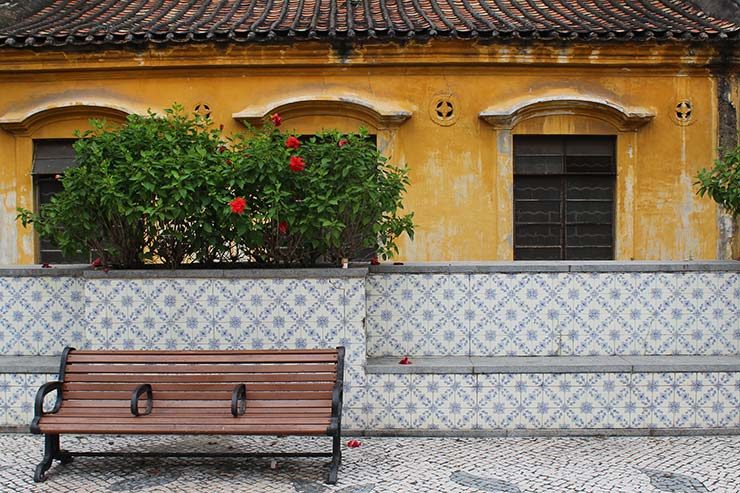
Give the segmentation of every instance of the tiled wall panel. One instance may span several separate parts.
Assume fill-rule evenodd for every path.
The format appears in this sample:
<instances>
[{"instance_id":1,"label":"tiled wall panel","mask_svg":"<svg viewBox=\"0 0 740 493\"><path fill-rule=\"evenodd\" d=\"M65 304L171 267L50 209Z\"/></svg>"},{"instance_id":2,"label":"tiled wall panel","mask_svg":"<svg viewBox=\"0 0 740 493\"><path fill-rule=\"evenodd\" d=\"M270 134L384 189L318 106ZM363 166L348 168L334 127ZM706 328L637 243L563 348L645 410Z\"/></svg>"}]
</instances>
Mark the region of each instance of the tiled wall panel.
<instances>
[{"instance_id":1,"label":"tiled wall panel","mask_svg":"<svg viewBox=\"0 0 740 493\"><path fill-rule=\"evenodd\" d=\"M60 354L65 345L78 345L83 343L85 335L83 320L83 280L78 277L0 277L0 355L37 355Z\"/></svg>"},{"instance_id":2,"label":"tiled wall panel","mask_svg":"<svg viewBox=\"0 0 740 493\"><path fill-rule=\"evenodd\" d=\"M442 375L404 374L367 375L367 385L347 391L345 415L354 427L368 429L466 430L527 429L727 428L740 426L740 373L610 373Z\"/></svg>"},{"instance_id":3,"label":"tiled wall panel","mask_svg":"<svg viewBox=\"0 0 740 493\"><path fill-rule=\"evenodd\" d=\"M477 356L520 355L700 355L737 354L740 350L740 274L736 272L562 273L418 274L370 274L367 283L367 309L368 355L372 357L410 354L420 356L464 355Z\"/></svg>"}]
</instances>

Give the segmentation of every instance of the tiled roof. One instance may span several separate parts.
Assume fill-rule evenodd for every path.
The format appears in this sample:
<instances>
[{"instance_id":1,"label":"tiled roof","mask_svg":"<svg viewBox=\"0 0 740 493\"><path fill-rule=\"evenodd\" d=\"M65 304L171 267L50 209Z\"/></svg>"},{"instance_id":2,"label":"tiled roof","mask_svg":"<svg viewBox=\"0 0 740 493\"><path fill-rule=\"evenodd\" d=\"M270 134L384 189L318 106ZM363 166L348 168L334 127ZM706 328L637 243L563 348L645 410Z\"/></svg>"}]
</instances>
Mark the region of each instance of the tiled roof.
<instances>
[{"instance_id":1,"label":"tiled roof","mask_svg":"<svg viewBox=\"0 0 740 493\"><path fill-rule=\"evenodd\" d=\"M303 39L363 39L374 38L397 39L440 37L569 40L669 39L692 40L739 38L740 24L710 16L689 0L45 0L35 0L39 7L19 15L20 19L0 25L0 46L17 47L50 47L84 45L111 45L153 43L272 41L287 41ZM7 10L19 2L5 2ZM727 18L735 17L738 12L729 12Z\"/></svg>"}]
</instances>

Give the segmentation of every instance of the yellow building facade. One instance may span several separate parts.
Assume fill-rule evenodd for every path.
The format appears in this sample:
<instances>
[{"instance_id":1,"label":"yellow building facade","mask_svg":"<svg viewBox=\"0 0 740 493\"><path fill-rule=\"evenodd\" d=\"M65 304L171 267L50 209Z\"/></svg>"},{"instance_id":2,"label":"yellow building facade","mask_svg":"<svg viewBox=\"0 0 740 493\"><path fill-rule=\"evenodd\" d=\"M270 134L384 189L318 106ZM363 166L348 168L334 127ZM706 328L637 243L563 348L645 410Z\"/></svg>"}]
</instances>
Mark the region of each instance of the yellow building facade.
<instances>
[{"instance_id":1,"label":"yellow building facade","mask_svg":"<svg viewBox=\"0 0 740 493\"><path fill-rule=\"evenodd\" d=\"M15 220L17 207L35 208L35 195L32 176L35 140L72 138L75 129L87 129L89 117L121 122L130 113L158 112L177 102L189 109L209 113L214 125L224 124L226 133L244 131L244 123L257 123L265 116L279 111L287 128L310 134L323 127L352 131L364 126L377 135L379 148L395 163L409 166L411 182L404 205L415 214L416 239L400 239L401 261L476 261L514 259L513 142L521 135L594 135L615 137L614 260L675 260L727 258L731 242L715 202L696 196L695 178L700 168L712 166L719 143L718 77L714 68L721 55L719 46L676 43L562 44L542 43L512 44L440 39L422 43L376 43L341 51L317 41L286 45L242 45L216 46L204 43L130 50L111 48L93 51L3 49L0 58L0 264L38 263L38 239ZM724 57L724 66L736 71L735 59ZM737 79L732 77L735 102L740 94Z\"/></svg>"}]
</instances>

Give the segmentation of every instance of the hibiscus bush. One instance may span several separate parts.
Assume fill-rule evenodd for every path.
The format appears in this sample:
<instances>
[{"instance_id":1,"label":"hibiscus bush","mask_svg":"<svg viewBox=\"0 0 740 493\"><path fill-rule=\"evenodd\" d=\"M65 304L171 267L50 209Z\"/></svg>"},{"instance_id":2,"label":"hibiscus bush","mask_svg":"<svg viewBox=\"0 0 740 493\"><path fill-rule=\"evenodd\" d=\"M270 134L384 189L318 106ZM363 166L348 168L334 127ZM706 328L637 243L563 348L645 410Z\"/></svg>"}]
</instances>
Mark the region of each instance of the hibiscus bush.
<instances>
[{"instance_id":1,"label":"hibiscus bush","mask_svg":"<svg viewBox=\"0 0 740 493\"><path fill-rule=\"evenodd\" d=\"M359 259L370 254L388 258L397 252L396 239L404 232L413 238L412 214L402 214L402 197L409 182L406 169L393 166L379 153L367 132L345 135L332 131L304 137L281 131L280 115L273 115L261 128L231 137L223 136L223 127L213 128L209 120L185 114L178 105L160 115L130 116L124 126L113 128L100 121L92 121L92 130L81 134L75 145L77 166L67 171L61 179L64 189L38 211L19 210L19 218L25 225L33 224L41 236L49 238L67 254L89 250L99 252L101 265L128 268L156 262L174 268L184 264L246 263L260 265L301 265L336 264L343 259Z\"/></svg>"}]
</instances>

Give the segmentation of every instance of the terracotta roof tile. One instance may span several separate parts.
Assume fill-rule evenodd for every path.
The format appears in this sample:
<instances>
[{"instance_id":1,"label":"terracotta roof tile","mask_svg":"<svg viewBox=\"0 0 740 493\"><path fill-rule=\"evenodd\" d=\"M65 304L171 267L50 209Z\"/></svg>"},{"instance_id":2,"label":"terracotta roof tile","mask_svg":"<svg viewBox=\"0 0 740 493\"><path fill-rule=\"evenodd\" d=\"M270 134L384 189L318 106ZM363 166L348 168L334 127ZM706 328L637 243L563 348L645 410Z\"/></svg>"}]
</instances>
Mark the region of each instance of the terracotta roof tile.
<instances>
[{"instance_id":1,"label":"terracotta roof tile","mask_svg":"<svg viewBox=\"0 0 740 493\"><path fill-rule=\"evenodd\" d=\"M19 20L0 26L0 46L17 47L55 47L71 45L108 45L204 41L225 42L297 40L301 39L382 38L398 39L438 37L563 39L570 40L668 39L689 40L739 38L740 26L730 20L713 17L703 12L691 0L47 0L38 2L39 7L24 13Z\"/></svg>"}]
</instances>

